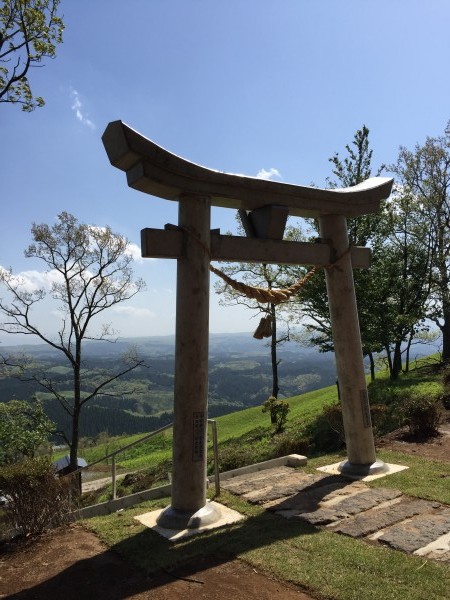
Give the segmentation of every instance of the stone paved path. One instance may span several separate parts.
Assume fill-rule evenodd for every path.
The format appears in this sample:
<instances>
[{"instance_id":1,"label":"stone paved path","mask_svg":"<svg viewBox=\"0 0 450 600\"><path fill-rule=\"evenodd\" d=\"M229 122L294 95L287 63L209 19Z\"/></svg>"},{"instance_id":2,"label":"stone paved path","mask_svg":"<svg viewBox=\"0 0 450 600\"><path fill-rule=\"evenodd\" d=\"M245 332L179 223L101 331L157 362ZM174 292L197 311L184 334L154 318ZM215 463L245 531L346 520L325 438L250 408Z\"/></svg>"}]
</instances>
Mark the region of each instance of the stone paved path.
<instances>
[{"instance_id":1,"label":"stone paved path","mask_svg":"<svg viewBox=\"0 0 450 600\"><path fill-rule=\"evenodd\" d=\"M407 497L397 490L390 488L372 489L363 482L352 482L342 477L322 474L310 474L288 467L279 467L250 474L240 475L221 483L222 487L252 503L257 504L286 518L299 518L315 526L323 527L330 531L380 544L408 553L412 553L450 563L450 507L439 503Z\"/></svg>"}]
</instances>

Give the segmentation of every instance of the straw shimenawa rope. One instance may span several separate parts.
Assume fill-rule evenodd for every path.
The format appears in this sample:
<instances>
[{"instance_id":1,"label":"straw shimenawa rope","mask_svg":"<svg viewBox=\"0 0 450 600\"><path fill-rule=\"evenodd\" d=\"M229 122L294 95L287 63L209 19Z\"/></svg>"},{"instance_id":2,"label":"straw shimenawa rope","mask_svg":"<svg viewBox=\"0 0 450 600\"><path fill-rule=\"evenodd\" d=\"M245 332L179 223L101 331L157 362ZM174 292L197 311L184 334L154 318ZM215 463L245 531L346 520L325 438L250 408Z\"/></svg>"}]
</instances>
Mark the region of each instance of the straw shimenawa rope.
<instances>
[{"instance_id":1,"label":"straw shimenawa rope","mask_svg":"<svg viewBox=\"0 0 450 600\"><path fill-rule=\"evenodd\" d=\"M210 270L234 289L247 297L255 300L260 303L268 303L277 305L288 300L293 296L298 293L308 280L312 278L316 271L316 267L314 267L302 278L288 288L280 289L271 289L252 286L233 279L210 264Z\"/></svg>"},{"instance_id":2,"label":"straw shimenawa rope","mask_svg":"<svg viewBox=\"0 0 450 600\"><path fill-rule=\"evenodd\" d=\"M278 289L263 288L249 285L233 279L210 264L210 271L217 275L227 284L241 294L260 303L264 303L277 305L288 300L293 296L298 293L315 274L318 267L314 267L302 278L288 288ZM263 339L272 335L272 315L262 317L253 337L257 339ZM351 245L337 260L332 263L323 266L328 269L334 268L342 257L351 251Z\"/></svg>"},{"instance_id":3,"label":"straw shimenawa rope","mask_svg":"<svg viewBox=\"0 0 450 600\"><path fill-rule=\"evenodd\" d=\"M251 286L242 282L233 279L220 270L211 265L209 270L218 276L235 290L249 298L261 303L269 303L277 305L288 300L300 291L304 286L314 275L319 267L315 266L302 278L288 288L280 289L275 289L263 288L256 286ZM351 251L351 244L346 251L333 262L322 266L327 269L335 268L341 259Z\"/></svg>"}]
</instances>

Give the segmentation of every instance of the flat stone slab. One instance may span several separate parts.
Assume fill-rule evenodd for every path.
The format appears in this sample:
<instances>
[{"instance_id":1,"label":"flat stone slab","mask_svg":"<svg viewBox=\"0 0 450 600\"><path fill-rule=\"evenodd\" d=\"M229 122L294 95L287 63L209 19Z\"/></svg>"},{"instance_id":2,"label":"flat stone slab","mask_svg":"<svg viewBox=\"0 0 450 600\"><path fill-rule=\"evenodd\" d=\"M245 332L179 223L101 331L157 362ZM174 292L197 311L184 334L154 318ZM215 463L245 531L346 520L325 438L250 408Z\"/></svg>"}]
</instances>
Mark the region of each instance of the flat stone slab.
<instances>
[{"instance_id":1,"label":"flat stone slab","mask_svg":"<svg viewBox=\"0 0 450 600\"><path fill-rule=\"evenodd\" d=\"M299 518L313 526L329 528L330 532L346 535L355 538L366 538L407 553L413 553L444 562L450 562L450 508L439 503L405 496L398 490L390 488L371 489L364 482L366 478L353 480L339 474L325 472L309 474L288 466L282 466L250 473L240 474L222 482L222 487L250 502L260 504L266 509L286 518Z\"/></svg>"},{"instance_id":2,"label":"flat stone slab","mask_svg":"<svg viewBox=\"0 0 450 600\"><path fill-rule=\"evenodd\" d=\"M432 559L450 563L450 530L449 532L438 538L426 546L422 547L413 553L420 556L425 556Z\"/></svg>"},{"instance_id":3,"label":"flat stone slab","mask_svg":"<svg viewBox=\"0 0 450 600\"><path fill-rule=\"evenodd\" d=\"M370 509L384 502L394 499L402 495L400 491L388 488L376 489L378 490L370 489L351 495L329 506L323 506L312 512L299 513L298 517L312 525L326 525Z\"/></svg>"},{"instance_id":4,"label":"flat stone slab","mask_svg":"<svg viewBox=\"0 0 450 600\"><path fill-rule=\"evenodd\" d=\"M349 515L353 515L370 509L384 502L400 497L403 494L398 490L390 488L370 489L370 488L360 493L355 494L343 499L336 504L334 508L339 508L339 510L344 511Z\"/></svg>"},{"instance_id":5,"label":"flat stone slab","mask_svg":"<svg viewBox=\"0 0 450 600\"><path fill-rule=\"evenodd\" d=\"M241 495L267 486L292 475L293 472L296 473L292 468L286 466L283 466L250 473L246 473L221 482L221 487L237 495Z\"/></svg>"},{"instance_id":6,"label":"flat stone slab","mask_svg":"<svg viewBox=\"0 0 450 600\"><path fill-rule=\"evenodd\" d=\"M440 505L436 503L423 500L414 500L407 498L402 498L398 503L382 508L374 508L349 518L332 527L332 531L346 535L355 538L363 537L410 518L417 515L431 512Z\"/></svg>"},{"instance_id":7,"label":"flat stone slab","mask_svg":"<svg viewBox=\"0 0 450 600\"><path fill-rule=\"evenodd\" d=\"M289 467L279 467L274 469L269 469L248 475L241 475L230 480L223 482L222 487L235 494L241 495L245 499L250 502L256 504L261 504L265 503L319 486L320 487L325 480L329 482L329 476L318 474L309 474L295 470ZM341 486L346 484L345 478L333 478L339 481Z\"/></svg>"},{"instance_id":8,"label":"flat stone slab","mask_svg":"<svg viewBox=\"0 0 450 600\"><path fill-rule=\"evenodd\" d=\"M324 503L331 503L338 502L344 498L367 490L367 485L357 482L350 482L337 477L325 477L312 486L286 498L279 499L266 502L263 506L267 509L288 517L297 515L302 512L311 512L318 509Z\"/></svg>"},{"instance_id":9,"label":"flat stone slab","mask_svg":"<svg viewBox=\"0 0 450 600\"><path fill-rule=\"evenodd\" d=\"M381 535L377 537L378 541L387 545L392 548L409 553L414 552L438 539L441 536L450 532L450 507L437 514L433 514L429 516L421 515L414 517L410 520L391 527Z\"/></svg>"}]
</instances>

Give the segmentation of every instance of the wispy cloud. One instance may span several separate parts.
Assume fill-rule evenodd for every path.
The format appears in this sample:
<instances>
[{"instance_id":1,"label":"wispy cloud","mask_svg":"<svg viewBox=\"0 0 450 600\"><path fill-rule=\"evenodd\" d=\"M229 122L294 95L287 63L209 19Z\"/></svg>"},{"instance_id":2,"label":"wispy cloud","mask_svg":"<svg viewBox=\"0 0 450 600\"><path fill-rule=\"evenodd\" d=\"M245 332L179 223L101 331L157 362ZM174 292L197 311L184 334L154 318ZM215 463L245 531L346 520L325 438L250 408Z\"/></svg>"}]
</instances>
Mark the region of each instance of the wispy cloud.
<instances>
[{"instance_id":1,"label":"wispy cloud","mask_svg":"<svg viewBox=\"0 0 450 600\"><path fill-rule=\"evenodd\" d=\"M83 108L83 104L80 98L79 92L73 88L71 88L71 95L72 101L71 108L74 112L78 120L84 125L93 130L97 129L94 123L88 116L85 112Z\"/></svg>"},{"instance_id":2,"label":"wispy cloud","mask_svg":"<svg viewBox=\"0 0 450 600\"><path fill-rule=\"evenodd\" d=\"M263 168L257 173L256 178L266 180L270 180L274 178L280 178L281 176L280 172L275 168L271 168L267 170Z\"/></svg>"},{"instance_id":3,"label":"wispy cloud","mask_svg":"<svg viewBox=\"0 0 450 600\"><path fill-rule=\"evenodd\" d=\"M112 310L119 315L123 315L129 317L140 317L138 318L147 317L154 317L155 313L150 310L146 308L142 308L130 306L115 306Z\"/></svg>"},{"instance_id":4,"label":"wispy cloud","mask_svg":"<svg viewBox=\"0 0 450 600\"><path fill-rule=\"evenodd\" d=\"M141 254L141 247L134 243L128 242L126 248L125 253L131 256L134 261L139 262L144 262ZM107 231L106 227L102 226L90 225L89 227L92 232L98 232L103 233ZM155 259L150 259L153 260Z\"/></svg>"}]
</instances>

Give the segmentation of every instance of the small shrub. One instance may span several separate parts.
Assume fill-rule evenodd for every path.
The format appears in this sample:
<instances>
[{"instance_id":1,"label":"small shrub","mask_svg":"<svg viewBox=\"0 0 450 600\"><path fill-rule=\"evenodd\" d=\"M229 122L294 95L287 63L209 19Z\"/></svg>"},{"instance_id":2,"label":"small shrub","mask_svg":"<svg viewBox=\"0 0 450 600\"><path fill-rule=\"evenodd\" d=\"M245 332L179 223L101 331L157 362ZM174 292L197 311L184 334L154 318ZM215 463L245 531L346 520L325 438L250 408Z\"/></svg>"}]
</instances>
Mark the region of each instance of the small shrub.
<instances>
[{"instance_id":1,"label":"small shrub","mask_svg":"<svg viewBox=\"0 0 450 600\"><path fill-rule=\"evenodd\" d=\"M271 419L271 423L275 425L275 430L277 434L283 431L287 418L290 409L289 404L285 401L277 398L271 395L263 404L262 412L269 412Z\"/></svg>"},{"instance_id":2,"label":"small shrub","mask_svg":"<svg viewBox=\"0 0 450 600\"><path fill-rule=\"evenodd\" d=\"M390 381L382 380L370 382L368 389L368 393L370 405L375 406L383 405L390 406L402 402L408 397L409 391L407 388L403 388L401 385L395 384Z\"/></svg>"},{"instance_id":3,"label":"small shrub","mask_svg":"<svg viewBox=\"0 0 450 600\"><path fill-rule=\"evenodd\" d=\"M443 395L442 393L441 399L443 406L446 410L450 410L450 390L444 390Z\"/></svg>"},{"instance_id":4,"label":"small shrub","mask_svg":"<svg viewBox=\"0 0 450 600\"><path fill-rule=\"evenodd\" d=\"M446 365L443 370L442 379L444 387L445 388L446 387L450 388L450 365Z\"/></svg>"},{"instance_id":5,"label":"small shrub","mask_svg":"<svg viewBox=\"0 0 450 600\"><path fill-rule=\"evenodd\" d=\"M311 439L311 447L314 451L321 452L327 452L339 450L345 445L345 433L342 414L342 408L340 404L332 404L324 407L321 414L317 418L307 429L307 433ZM384 405L375 405L371 407L372 424L374 435L380 435L390 430L391 418L389 409Z\"/></svg>"},{"instance_id":6,"label":"small shrub","mask_svg":"<svg viewBox=\"0 0 450 600\"><path fill-rule=\"evenodd\" d=\"M392 413L386 405L382 404L375 404L370 407L371 418L373 431L375 436L383 435L391 431L393 427Z\"/></svg>"},{"instance_id":7,"label":"small shrub","mask_svg":"<svg viewBox=\"0 0 450 600\"><path fill-rule=\"evenodd\" d=\"M343 447L345 443L345 438L343 434L342 416L339 404L325 407L319 415L305 429L305 436L310 438L311 442L310 451L314 453L337 451Z\"/></svg>"},{"instance_id":8,"label":"small shrub","mask_svg":"<svg viewBox=\"0 0 450 600\"><path fill-rule=\"evenodd\" d=\"M18 530L24 535L36 535L51 527L58 526L64 522L71 506L71 484L69 478L63 479L56 478L51 460L46 456L33 459L27 459L19 463L3 466L0 470L0 493L7 498L6 518L12 528Z\"/></svg>"},{"instance_id":9,"label":"small shrub","mask_svg":"<svg viewBox=\"0 0 450 600\"><path fill-rule=\"evenodd\" d=\"M273 457L285 456L291 454L300 454L305 455L307 454L311 444L311 440L308 436L307 438L302 432L292 431L282 433L278 436L274 437L273 442Z\"/></svg>"},{"instance_id":10,"label":"small shrub","mask_svg":"<svg viewBox=\"0 0 450 600\"><path fill-rule=\"evenodd\" d=\"M127 474L121 482L117 489L118 497L147 490L156 484L161 485L168 480L168 474L172 469L172 460L167 459L150 468L145 470Z\"/></svg>"},{"instance_id":11,"label":"small shrub","mask_svg":"<svg viewBox=\"0 0 450 600\"><path fill-rule=\"evenodd\" d=\"M220 448L219 458L220 472L231 470L255 463L268 458L260 452L255 447L244 445L233 444Z\"/></svg>"},{"instance_id":12,"label":"small shrub","mask_svg":"<svg viewBox=\"0 0 450 600\"><path fill-rule=\"evenodd\" d=\"M441 417L441 412L437 399L432 397L420 395L413 395L404 404L402 408L402 415L404 419L404 423L408 425L411 435L418 438L425 438L437 435Z\"/></svg>"},{"instance_id":13,"label":"small shrub","mask_svg":"<svg viewBox=\"0 0 450 600\"><path fill-rule=\"evenodd\" d=\"M340 404L333 404L324 407L322 414L324 418L328 423L330 427L339 437L342 442L345 442L345 433L344 429L342 412L342 408Z\"/></svg>"}]
</instances>

